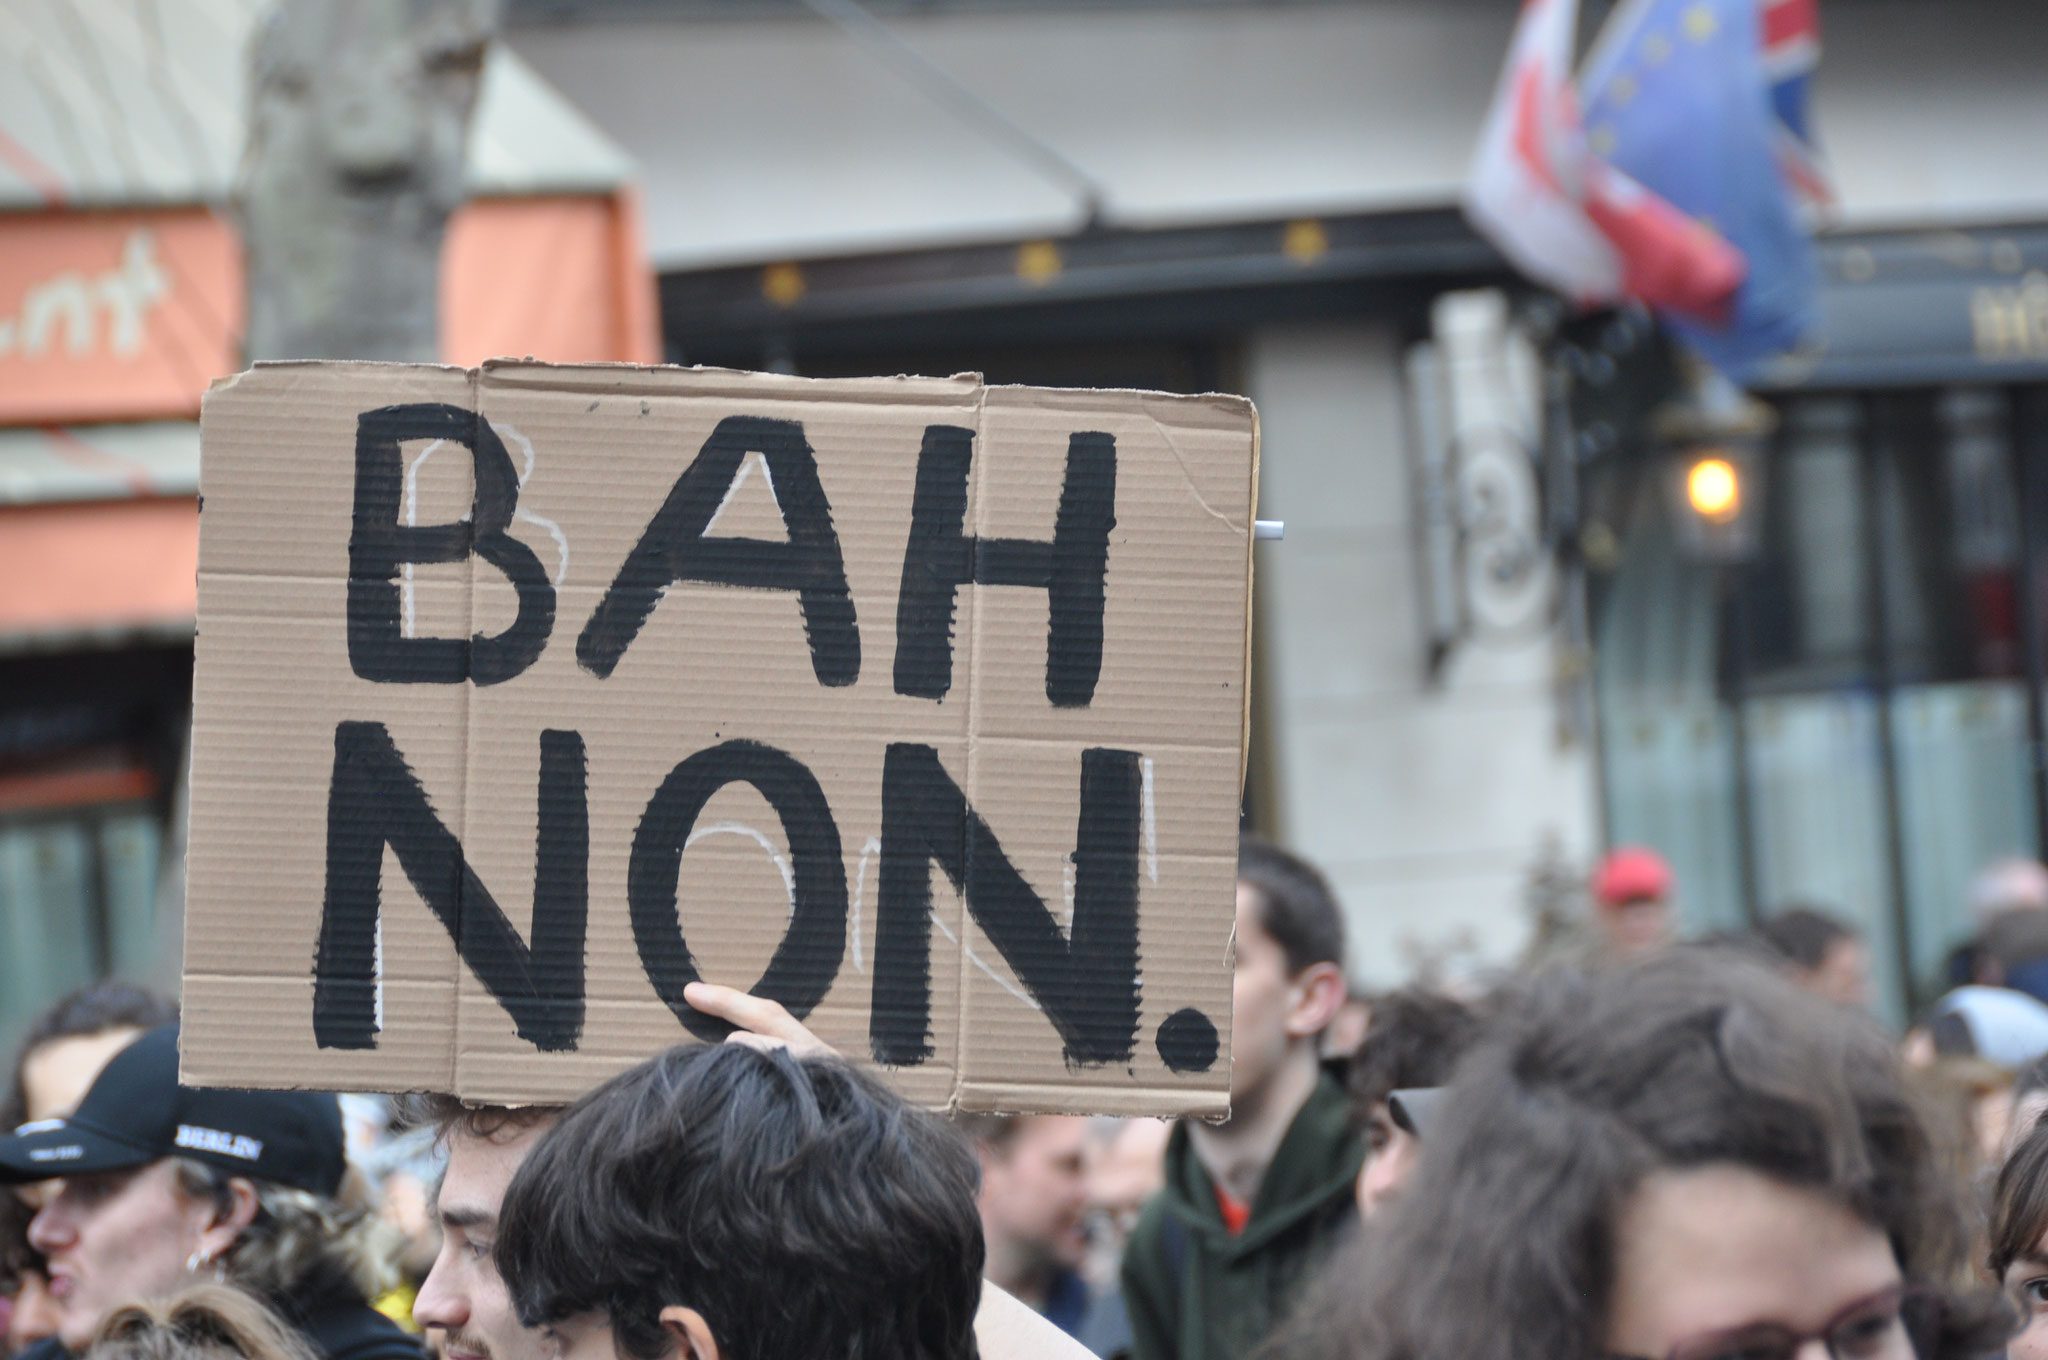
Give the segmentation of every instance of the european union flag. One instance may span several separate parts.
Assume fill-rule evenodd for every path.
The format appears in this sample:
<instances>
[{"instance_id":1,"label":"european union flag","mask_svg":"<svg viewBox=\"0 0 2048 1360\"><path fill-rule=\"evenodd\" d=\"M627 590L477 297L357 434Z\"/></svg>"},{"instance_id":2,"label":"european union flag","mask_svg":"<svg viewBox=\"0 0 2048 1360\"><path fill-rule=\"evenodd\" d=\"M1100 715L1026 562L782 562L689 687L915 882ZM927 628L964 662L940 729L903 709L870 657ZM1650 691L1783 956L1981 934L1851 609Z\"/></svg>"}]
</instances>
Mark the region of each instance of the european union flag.
<instances>
[{"instance_id":1,"label":"european union flag","mask_svg":"<svg viewBox=\"0 0 2048 1360\"><path fill-rule=\"evenodd\" d=\"M1627 0L1610 21L1581 75L1581 98L1590 150L1684 212L1708 224L1742 252L1748 268L1726 325L1714 326L1667 317L1673 329L1715 367L1740 383L1763 362L1795 347L1811 327L1817 306L1818 265L1779 164L1773 105L1761 62L1761 28L1757 0Z\"/></svg>"}]
</instances>

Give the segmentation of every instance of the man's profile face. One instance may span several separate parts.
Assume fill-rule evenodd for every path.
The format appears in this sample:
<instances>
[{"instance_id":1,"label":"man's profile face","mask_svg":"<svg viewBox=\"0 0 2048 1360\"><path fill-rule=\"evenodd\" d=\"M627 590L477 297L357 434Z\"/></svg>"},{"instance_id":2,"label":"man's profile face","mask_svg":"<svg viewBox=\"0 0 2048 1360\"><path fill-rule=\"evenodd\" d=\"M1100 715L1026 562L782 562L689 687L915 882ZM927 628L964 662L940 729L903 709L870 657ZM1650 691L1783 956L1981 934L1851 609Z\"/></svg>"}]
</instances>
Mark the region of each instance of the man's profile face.
<instances>
[{"instance_id":1,"label":"man's profile face","mask_svg":"<svg viewBox=\"0 0 2048 1360\"><path fill-rule=\"evenodd\" d=\"M499 1209L507 1186L530 1149L549 1128L550 1121L509 1125L486 1137L455 1130L449 1134L447 1167L437 1196L436 1209L443 1235L440 1250L413 1307L416 1323L443 1331L441 1353L448 1360L550 1360L550 1348L539 1330L521 1327L492 1256L497 1237Z\"/></svg>"},{"instance_id":2,"label":"man's profile face","mask_svg":"<svg viewBox=\"0 0 2048 1360\"><path fill-rule=\"evenodd\" d=\"M1288 1018L1296 999L1284 947L1264 928L1265 905L1260 888L1240 880L1236 890L1235 970L1233 980L1233 1090L1249 1093L1260 1092L1283 1063L1290 1037Z\"/></svg>"}]
</instances>

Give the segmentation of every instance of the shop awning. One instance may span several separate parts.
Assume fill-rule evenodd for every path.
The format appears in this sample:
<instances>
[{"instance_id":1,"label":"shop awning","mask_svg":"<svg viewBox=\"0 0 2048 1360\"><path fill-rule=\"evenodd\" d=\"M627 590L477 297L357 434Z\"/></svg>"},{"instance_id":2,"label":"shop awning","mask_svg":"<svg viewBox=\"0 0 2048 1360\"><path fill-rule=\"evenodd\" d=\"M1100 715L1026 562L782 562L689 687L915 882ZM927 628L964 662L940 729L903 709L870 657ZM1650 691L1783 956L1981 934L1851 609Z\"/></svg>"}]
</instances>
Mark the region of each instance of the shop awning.
<instances>
[{"instance_id":1,"label":"shop awning","mask_svg":"<svg viewBox=\"0 0 2048 1360\"><path fill-rule=\"evenodd\" d=\"M150 424L0 429L0 652L119 644L141 636L190 636L196 613L199 435L196 423L167 422Z\"/></svg>"}]
</instances>

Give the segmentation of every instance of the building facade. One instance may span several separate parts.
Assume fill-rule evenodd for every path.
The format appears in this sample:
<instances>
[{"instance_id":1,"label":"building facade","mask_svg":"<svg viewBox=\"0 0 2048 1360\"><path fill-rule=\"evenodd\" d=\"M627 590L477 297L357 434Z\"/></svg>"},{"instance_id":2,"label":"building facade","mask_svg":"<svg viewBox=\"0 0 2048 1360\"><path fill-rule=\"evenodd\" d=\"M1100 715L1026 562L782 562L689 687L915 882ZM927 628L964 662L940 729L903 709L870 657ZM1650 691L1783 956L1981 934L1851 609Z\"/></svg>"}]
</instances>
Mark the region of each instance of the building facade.
<instances>
[{"instance_id":1,"label":"building facade","mask_svg":"<svg viewBox=\"0 0 2048 1360\"><path fill-rule=\"evenodd\" d=\"M69 6L32 7L0 15L0 363L0 1044L70 988L112 972L175 989L181 953L183 775L190 724L201 477L198 407L209 382L243 367L244 259L228 203L243 141L244 56L261 4L234 0L182 13L158 32L140 7L98 7L68 23ZM574 359L650 360L657 356L652 282L645 269L627 158L506 49L487 60L467 158L468 204L451 220L441 274L442 357L465 364L504 352Z\"/></svg>"},{"instance_id":2,"label":"building facade","mask_svg":"<svg viewBox=\"0 0 2048 1360\"><path fill-rule=\"evenodd\" d=\"M2020 0L1857 0L1828 6L1815 118L1843 200L1829 231L1826 350L1777 382L1783 434L1770 450L1764 555L1736 568L1692 564L1658 525L1662 459L1642 410L1603 409L1603 381L1643 394L1669 378L1555 339L1551 315L1461 223L1456 196L1516 13L1509 0L1026 4L946 0L871 5L886 34L827 22L797 3L532 0L513 7L512 45L642 162L670 359L827 374L978 369L999 380L1236 389L1256 399L1263 419L1262 515L1287 521L1287 540L1259 548L1250 820L1328 867L1351 916L1358 977L1387 984L1417 969L1484 970L1513 960L1603 843L1644 840L1674 856L1692 929L1729 929L1793 896L1820 900L1862 922L1878 948L1889 1011L1957 936L1961 883L1984 856L2041 849L2021 751L2013 618L1936 642L1965 606L1996 613L1996 590L1951 561L1946 594L1892 589L1882 610L1850 603L1895 565L1847 578L1834 539L1886 564L1899 514L1948 534L1966 562L2012 561L2023 536L1935 515L1926 479L1983 496L1991 443L2019 448L2042 362L2031 227L2048 219L2048 166L2031 144L2048 119L2048 26ZM1727 599L1804 592L1800 625L1756 602L1757 640L1738 666L1723 643ZM1586 435L1558 414L1607 427L1578 487L1548 484L1541 450ZM1558 518L1567 491L1586 511Z\"/></svg>"}]
</instances>

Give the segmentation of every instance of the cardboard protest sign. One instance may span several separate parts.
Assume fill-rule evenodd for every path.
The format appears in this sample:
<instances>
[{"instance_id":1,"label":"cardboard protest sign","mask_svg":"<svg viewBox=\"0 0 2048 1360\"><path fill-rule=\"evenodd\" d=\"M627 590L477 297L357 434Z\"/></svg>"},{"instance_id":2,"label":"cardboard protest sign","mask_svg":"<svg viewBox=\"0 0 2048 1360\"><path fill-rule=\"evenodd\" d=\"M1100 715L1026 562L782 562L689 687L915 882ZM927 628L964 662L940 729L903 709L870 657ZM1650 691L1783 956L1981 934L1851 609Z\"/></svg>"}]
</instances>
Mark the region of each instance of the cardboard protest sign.
<instances>
[{"instance_id":1,"label":"cardboard protest sign","mask_svg":"<svg viewBox=\"0 0 2048 1360\"><path fill-rule=\"evenodd\" d=\"M1243 399L985 386L977 378L822 381L718 371L496 362L478 370L374 364L267 364L222 382L206 397L182 1068L192 1084L448 1091L479 1102L561 1101L673 1042L723 1033L681 998L699 976L776 998L847 1055L870 1059L915 1100L976 1110L1222 1114L1228 1108L1234 863L1243 742L1256 417Z\"/></svg>"}]
</instances>

